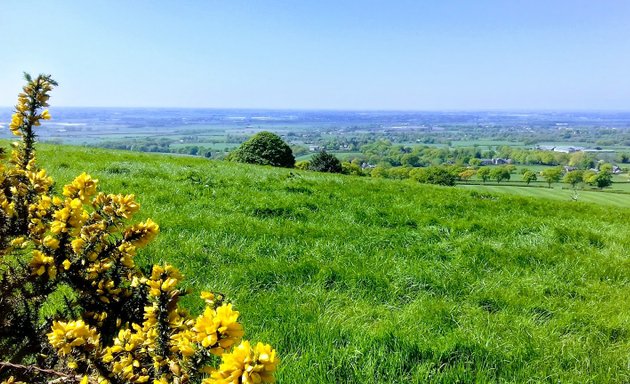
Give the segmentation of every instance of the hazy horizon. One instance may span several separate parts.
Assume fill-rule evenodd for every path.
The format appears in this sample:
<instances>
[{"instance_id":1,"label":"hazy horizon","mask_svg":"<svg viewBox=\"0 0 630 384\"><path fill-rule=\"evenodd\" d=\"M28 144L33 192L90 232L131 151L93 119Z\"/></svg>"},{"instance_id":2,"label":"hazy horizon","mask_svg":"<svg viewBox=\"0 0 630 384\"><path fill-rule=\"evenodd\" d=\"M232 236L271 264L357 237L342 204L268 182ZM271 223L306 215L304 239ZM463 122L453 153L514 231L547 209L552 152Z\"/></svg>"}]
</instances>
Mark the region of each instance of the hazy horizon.
<instances>
[{"instance_id":1,"label":"hazy horizon","mask_svg":"<svg viewBox=\"0 0 630 384\"><path fill-rule=\"evenodd\" d=\"M66 105L62 106L51 105L48 109L52 110L57 109L147 109L166 110L171 109L184 110L188 109L192 110L243 111L273 111L280 112L284 111L309 112L333 112L376 113L380 112L385 113L596 113L630 113L630 107L627 109L589 109L520 109L516 108L494 109L346 109L324 108L292 108L242 107L191 107L169 106L101 106L95 105L73 106ZM10 106L0 105L0 109L13 110L15 106Z\"/></svg>"}]
</instances>

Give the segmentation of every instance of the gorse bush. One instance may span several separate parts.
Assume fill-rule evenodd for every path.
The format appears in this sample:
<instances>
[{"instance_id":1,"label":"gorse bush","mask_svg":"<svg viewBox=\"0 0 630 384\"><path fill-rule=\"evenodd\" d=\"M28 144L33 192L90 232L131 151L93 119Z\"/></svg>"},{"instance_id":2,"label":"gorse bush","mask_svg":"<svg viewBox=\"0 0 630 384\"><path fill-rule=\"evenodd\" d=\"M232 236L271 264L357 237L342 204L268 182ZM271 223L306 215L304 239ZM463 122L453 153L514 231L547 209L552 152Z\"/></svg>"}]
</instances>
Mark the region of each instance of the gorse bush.
<instances>
[{"instance_id":1,"label":"gorse bush","mask_svg":"<svg viewBox=\"0 0 630 384\"><path fill-rule=\"evenodd\" d=\"M129 225L129 220L139 209L133 195L105 194L97 191L98 181L83 173L56 195L53 180L36 163L34 127L51 116L47 110L49 93L57 84L48 74L32 78L26 74L26 81L10 123L10 130L22 140L14 143L10 158L0 161L0 343L0 379L4 383L32 382L133 383L272 383L278 359L271 346L260 343L253 345L242 339L244 332L238 320L239 315L220 293L201 292L207 307L197 318L179 306L179 298L187 292L177 287L182 275L171 265L155 265L145 273L134 263L135 254L158 234L158 225L151 220Z\"/></svg>"}]
</instances>

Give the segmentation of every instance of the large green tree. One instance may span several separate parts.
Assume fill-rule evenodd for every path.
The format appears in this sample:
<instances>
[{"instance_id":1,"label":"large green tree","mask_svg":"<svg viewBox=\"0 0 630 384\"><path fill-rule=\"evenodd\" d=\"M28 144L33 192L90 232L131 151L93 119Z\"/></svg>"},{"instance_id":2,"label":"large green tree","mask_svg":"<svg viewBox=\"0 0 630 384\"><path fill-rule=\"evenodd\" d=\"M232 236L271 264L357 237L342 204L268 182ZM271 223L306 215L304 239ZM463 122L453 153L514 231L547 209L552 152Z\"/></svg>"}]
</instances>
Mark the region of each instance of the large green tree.
<instances>
[{"instance_id":1,"label":"large green tree","mask_svg":"<svg viewBox=\"0 0 630 384\"><path fill-rule=\"evenodd\" d=\"M290 168L294 167L295 159L291 149L279 136L270 132L264 131L256 134L246 141L238 148L230 154L229 159L239 162Z\"/></svg>"}]
</instances>

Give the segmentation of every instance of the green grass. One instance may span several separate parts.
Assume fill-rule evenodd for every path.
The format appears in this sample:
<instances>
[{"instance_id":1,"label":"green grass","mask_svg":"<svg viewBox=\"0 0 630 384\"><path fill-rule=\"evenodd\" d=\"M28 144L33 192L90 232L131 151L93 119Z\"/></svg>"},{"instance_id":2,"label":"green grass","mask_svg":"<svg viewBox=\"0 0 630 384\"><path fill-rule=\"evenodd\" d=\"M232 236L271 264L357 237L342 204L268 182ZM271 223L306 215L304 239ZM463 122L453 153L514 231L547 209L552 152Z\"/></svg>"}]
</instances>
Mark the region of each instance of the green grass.
<instances>
[{"instance_id":1,"label":"green grass","mask_svg":"<svg viewBox=\"0 0 630 384\"><path fill-rule=\"evenodd\" d=\"M574 202L575 195L574 191L567 186L562 187L555 183L551 188L547 188L547 183L542 182L538 182L535 187L518 186L501 183L506 185L468 185L460 184L459 187L469 190L476 190L476 191L527 197L547 199L569 202ZM618 193L604 192L593 190L583 190L577 189L577 201L592 204L607 205L619 207L630 207L630 194L624 193Z\"/></svg>"},{"instance_id":2,"label":"green grass","mask_svg":"<svg viewBox=\"0 0 630 384\"><path fill-rule=\"evenodd\" d=\"M282 383L453 383L457 382L546 383L622 383L630 381L628 364L630 345L630 225L628 208L586 203L586 196L576 202L490 193L480 189L448 188L397 181L315 173L212 161L194 158L42 145L39 160L58 181L57 189L84 170L100 180L102 191L136 194L142 206L140 217L151 217L161 225L161 236L138 256L141 264L168 262L180 267L193 291L212 289L226 293L240 310L248 338L273 343L282 358L278 379ZM199 302L190 297L184 302L194 311L200 311Z\"/></svg>"}]
</instances>

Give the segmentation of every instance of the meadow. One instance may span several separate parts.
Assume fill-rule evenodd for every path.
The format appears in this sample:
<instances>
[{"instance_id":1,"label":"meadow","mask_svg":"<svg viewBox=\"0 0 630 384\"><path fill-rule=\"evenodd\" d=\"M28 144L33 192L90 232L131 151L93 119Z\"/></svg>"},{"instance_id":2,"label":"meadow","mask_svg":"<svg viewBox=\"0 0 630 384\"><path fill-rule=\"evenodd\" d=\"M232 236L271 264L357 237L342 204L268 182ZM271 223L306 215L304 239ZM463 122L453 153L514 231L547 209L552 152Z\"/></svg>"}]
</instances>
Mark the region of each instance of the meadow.
<instances>
[{"instance_id":1,"label":"meadow","mask_svg":"<svg viewBox=\"0 0 630 384\"><path fill-rule=\"evenodd\" d=\"M46 145L40 145L39 160L60 186L85 170L100 181L102 191L117 193L135 193L142 207L140 217L150 217L161 225L161 235L137 257L140 264L169 262L181 269L194 296L203 288L225 293L241 312L248 338L272 343L282 358L277 381L281 383L452 383L456 382L547 383L622 383L630 381L630 276L628 208L617 206L495 193L490 190L440 187L401 181L326 174L213 161L198 158ZM188 308L195 313L201 309L189 299Z\"/></svg>"},{"instance_id":2,"label":"meadow","mask_svg":"<svg viewBox=\"0 0 630 384\"><path fill-rule=\"evenodd\" d=\"M548 188L546 182L532 182L531 186L527 186L523 183L503 183L499 184L494 183L491 185L478 184L472 185L460 184L459 187L468 190L474 190L485 193L500 194L507 194L517 196L548 199L569 202L577 201L591 204L606 205L625 208L630 207L630 194L620 189L618 184L613 186L618 189L609 191L587 190L578 189L575 191L565 184L554 184L553 188ZM627 183L622 186L627 188Z\"/></svg>"}]
</instances>

